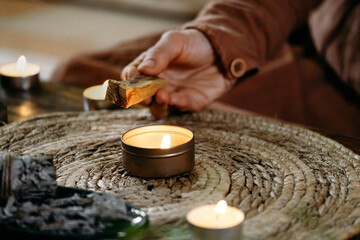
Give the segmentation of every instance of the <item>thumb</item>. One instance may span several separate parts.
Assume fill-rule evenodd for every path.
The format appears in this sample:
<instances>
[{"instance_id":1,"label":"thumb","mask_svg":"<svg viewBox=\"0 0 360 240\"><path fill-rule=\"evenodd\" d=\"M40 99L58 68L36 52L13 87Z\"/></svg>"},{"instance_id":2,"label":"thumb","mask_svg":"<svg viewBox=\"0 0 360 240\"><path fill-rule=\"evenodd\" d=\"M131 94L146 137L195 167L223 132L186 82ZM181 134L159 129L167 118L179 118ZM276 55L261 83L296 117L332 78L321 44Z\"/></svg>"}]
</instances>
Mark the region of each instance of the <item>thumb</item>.
<instances>
[{"instance_id":1,"label":"thumb","mask_svg":"<svg viewBox=\"0 0 360 240\"><path fill-rule=\"evenodd\" d=\"M145 52L144 57L142 63L138 67L138 69L141 73L149 75L157 75L166 70L169 64L181 54L183 46L183 34L179 31L170 31L163 34L159 41L152 47Z\"/></svg>"}]
</instances>

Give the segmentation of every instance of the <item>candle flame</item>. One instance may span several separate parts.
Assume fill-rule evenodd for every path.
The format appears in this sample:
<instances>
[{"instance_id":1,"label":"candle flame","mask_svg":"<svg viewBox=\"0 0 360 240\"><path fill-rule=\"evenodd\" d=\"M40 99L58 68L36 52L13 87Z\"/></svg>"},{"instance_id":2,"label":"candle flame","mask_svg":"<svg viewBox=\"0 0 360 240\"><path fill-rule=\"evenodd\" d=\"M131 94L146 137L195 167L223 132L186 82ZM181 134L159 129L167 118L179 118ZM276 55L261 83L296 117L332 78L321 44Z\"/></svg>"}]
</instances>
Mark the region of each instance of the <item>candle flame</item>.
<instances>
[{"instance_id":1,"label":"candle flame","mask_svg":"<svg viewBox=\"0 0 360 240\"><path fill-rule=\"evenodd\" d=\"M108 85L108 80L107 80L103 83L102 88L105 93L106 93Z\"/></svg>"},{"instance_id":2,"label":"candle flame","mask_svg":"<svg viewBox=\"0 0 360 240\"><path fill-rule=\"evenodd\" d=\"M171 140L171 138L169 134L168 134L164 135L164 136L161 143L161 149L163 149L170 148Z\"/></svg>"},{"instance_id":3,"label":"candle flame","mask_svg":"<svg viewBox=\"0 0 360 240\"><path fill-rule=\"evenodd\" d=\"M19 57L17 61L17 69L22 70L24 70L26 67L26 59L24 55L23 55Z\"/></svg>"},{"instance_id":4,"label":"candle flame","mask_svg":"<svg viewBox=\"0 0 360 240\"><path fill-rule=\"evenodd\" d=\"M221 215L225 214L225 213L227 210L227 204L225 200L220 200L217 204L215 208L215 211L217 215Z\"/></svg>"}]
</instances>

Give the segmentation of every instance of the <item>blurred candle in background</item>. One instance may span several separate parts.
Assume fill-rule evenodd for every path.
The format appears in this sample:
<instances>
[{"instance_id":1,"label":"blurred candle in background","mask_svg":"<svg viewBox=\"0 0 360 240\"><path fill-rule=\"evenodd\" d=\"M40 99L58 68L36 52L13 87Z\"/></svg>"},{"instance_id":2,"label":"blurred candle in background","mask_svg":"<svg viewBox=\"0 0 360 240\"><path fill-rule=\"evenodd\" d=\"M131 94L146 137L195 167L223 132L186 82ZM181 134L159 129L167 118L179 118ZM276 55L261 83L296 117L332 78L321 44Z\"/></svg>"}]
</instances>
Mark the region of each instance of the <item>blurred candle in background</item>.
<instances>
[{"instance_id":1,"label":"blurred candle in background","mask_svg":"<svg viewBox=\"0 0 360 240\"><path fill-rule=\"evenodd\" d=\"M83 95L84 111L91 111L104 109L108 109L115 108L115 105L105 100L105 97L108 85L108 80L107 80L101 85L95 85L87 88L83 91Z\"/></svg>"},{"instance_id":2,"label":"blurred candle in background","mask_svg":"<svg viewBox=\"0 0 360 240\"><path fill-rule=\"evenodd\" d=\"M4 89L15 90L22 90L24 91L39 88L39 76L40 70L40 66L32 63L28 63L24 55L23 55L18 58L17 63L12 63L4 65L0 67L0 79L1 85Z\"/></svg>"}]
</instances>

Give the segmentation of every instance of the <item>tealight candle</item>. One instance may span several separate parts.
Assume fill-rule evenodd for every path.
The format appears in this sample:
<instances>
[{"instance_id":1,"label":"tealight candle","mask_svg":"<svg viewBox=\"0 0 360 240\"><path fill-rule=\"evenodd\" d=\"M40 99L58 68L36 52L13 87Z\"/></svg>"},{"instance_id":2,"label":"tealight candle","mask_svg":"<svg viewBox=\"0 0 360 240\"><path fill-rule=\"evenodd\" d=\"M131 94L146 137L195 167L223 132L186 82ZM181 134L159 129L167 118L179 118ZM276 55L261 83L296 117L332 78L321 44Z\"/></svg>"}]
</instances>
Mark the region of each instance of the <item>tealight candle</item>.
<instances>
[{"instance_id":1,"label":"tealight candle","mask_svg":"<svg viewBox=\"0 0 360 240\"><path fill-rule=\"evenodd\" d=\"M194 135L190 130L181 127L168 125L153 125L149 126L144 126L132 129L124 133L121 139L122 147L122 155L125 168L131 175L144 178L165 178L185 173L191 170L194 166Z\"/></svg>"},{"instance_id":2,"label":"tealight candle","mask_svg":"<svg viewBox=\"0 0 360 240\"><path fill-rule=\"evenodd\" d=\"M189 224L190 228L193 238L198 240L202 239L211 240L219 239L226 240L236 240L240 238L241 234L242 222L244 221L245 217L244 213L239 209L227 205L226 201L222 200L215 205L204 205L193 209L187 213L186 218Z\"/></svg>"},{"instance_id":3,"label":"tealight candle","mask_svg":"<svg viewBox=\"0 0 360 240\"><path fill-rule=\"evenodd\" d=\"M115 105L105 100L106 91L107 91L108 82L107 80L101 85L97 85L86 88L83 92L83 96L84 110L86 111L90 111L104 109L110 109L115 107Z\"/></svg>"},{"instance_id":4,"label":"tealight candle","mask_svg":"<svg viewBox=\"0 0 360 240\"><path fill-rule=\"evenodd\" d=\"M6 89L21 90L27 90L34 89L39 86L39 78L40 68L37 64L27 63L25 56L21 55L18 59L16 63L11 63L0 67L0 75L1 83L2 87Z\"/></svg>"}]
</instances>

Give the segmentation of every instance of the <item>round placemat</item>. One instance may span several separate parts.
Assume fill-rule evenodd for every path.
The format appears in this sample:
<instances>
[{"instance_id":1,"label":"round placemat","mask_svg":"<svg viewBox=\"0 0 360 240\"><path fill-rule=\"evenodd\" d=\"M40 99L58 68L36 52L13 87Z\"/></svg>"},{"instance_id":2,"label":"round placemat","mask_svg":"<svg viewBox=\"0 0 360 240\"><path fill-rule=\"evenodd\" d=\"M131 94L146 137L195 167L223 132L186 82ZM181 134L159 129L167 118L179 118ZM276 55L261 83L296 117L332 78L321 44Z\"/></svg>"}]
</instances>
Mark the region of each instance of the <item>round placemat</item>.
<instances>
[{"instance_id":1,"label":"round placemat","mask_svg":"<svg viewBox=\"0 0 360 240\"><path fill-rule=\"evenodd\" d=\"M246 215L243 230L245 239L347 239L360 232L360 157L340 144L321 135L303 128L255 116L249 116L208 110L154 121L146 109L128 110L56 113L37 115L26 120L12 123L0 128L0 150L24 154L53 156L59 185L116 193L125 192L126 200L144 209L148 215L151 226L166 226L171 230L158 233L158 238L169 239L176 234L176 239L189 238L185 216L190 209L208 203L213 204L222 199L244 211ZM172 178L147 180L130 176L122 166L121 139L123 133L131 128L152 124L168 124L182 126L193 131L195 138L195 168L189 173Z\"/></svg>"}]
</instances>

